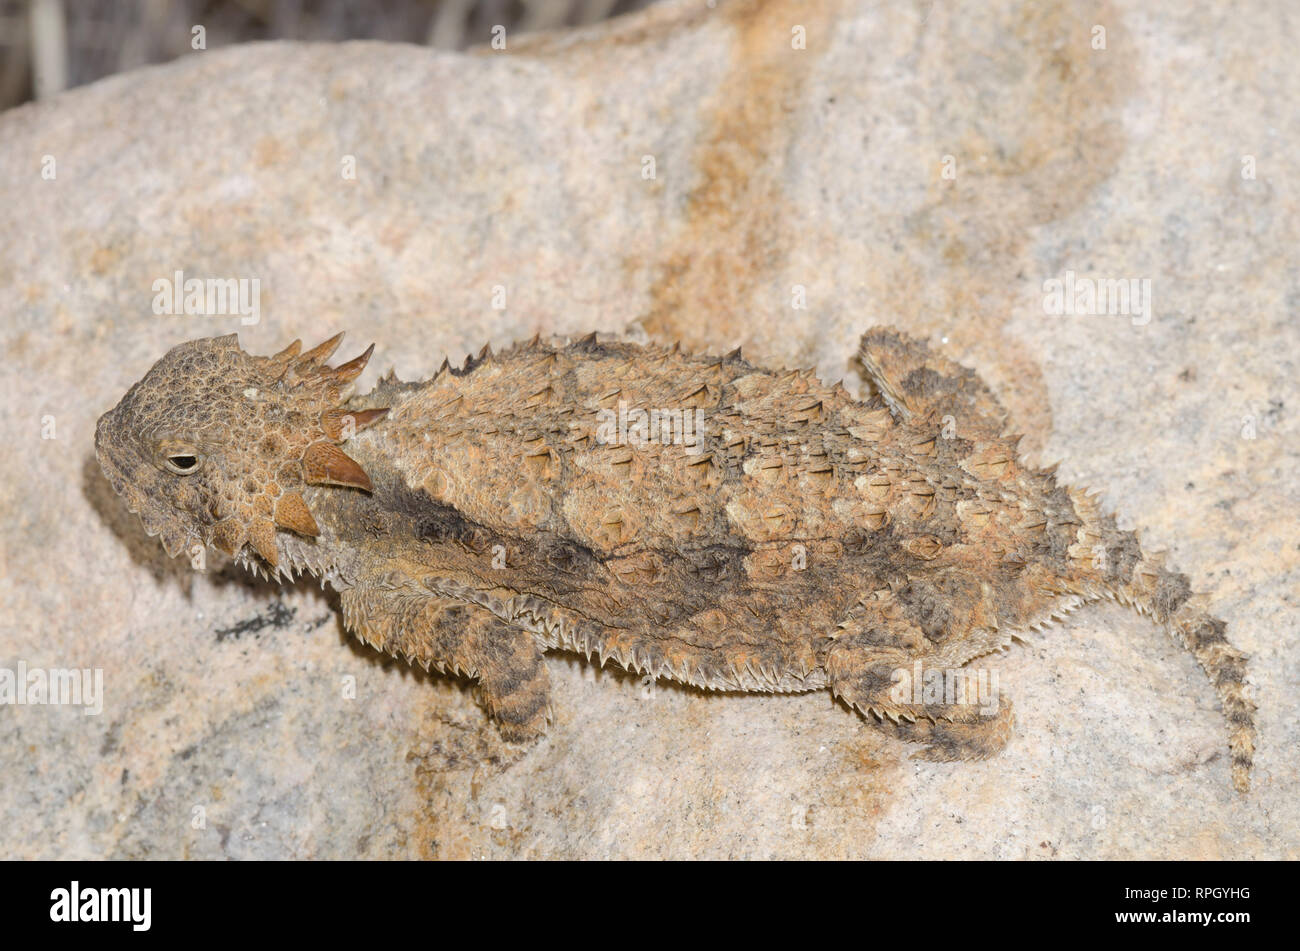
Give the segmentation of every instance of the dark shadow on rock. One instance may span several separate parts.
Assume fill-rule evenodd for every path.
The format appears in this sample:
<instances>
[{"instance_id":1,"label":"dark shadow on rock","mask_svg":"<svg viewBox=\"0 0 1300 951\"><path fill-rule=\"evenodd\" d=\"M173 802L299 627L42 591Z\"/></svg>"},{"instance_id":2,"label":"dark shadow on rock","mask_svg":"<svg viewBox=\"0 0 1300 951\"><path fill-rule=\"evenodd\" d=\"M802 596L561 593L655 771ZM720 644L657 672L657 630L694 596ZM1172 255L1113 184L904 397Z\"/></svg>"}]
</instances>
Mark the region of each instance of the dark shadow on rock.
<instances>
[{"instance_id":1,"label":"dark shadow on rock","mask_svg":"<svg viewBox=\"0 0 1300 951\"><path fill-rule=\"evenodd\" d=\"M348 633L342 624L338 591L321 585L318 579L305 575L289 583L275 582L247 571L217 553L210 552L212 559L206 576L215 586L236 588L258 606L243 623L214 632L219 640L255 633L266 627L281 628L298 627L309 633L331 625L341 645L368 662L386 667L394 666L421 683L441 677L457 683L467 690L473 685L469 679L429 672L370 647ZM103 475L93 453L88 453L82 466L82 492L91 507L122 545L134 565L148 572L159 582L178 585L187 598L191 596L195 572L185 558L168 556L157 538L148 536L138 516L129 510ZM320 601L320 608L291 618L290 623L278 623L272 616L287 592L292 590L310 592L310 597Z\"/></svg>"},{"instance_id":2,"label":"dark shadow on rock","mask_svg":"<svg viewBox=\"0 0 1300 951\"><path fill-rule=\"evenodd\" d=\"M139 517L130 511L103 474L92 451L85 456L82 468L82 493L91 507L119 541L135 565L147 571L159 582L176 583L189 597L194 573L187 561L170 558L157 538L148 536Z\"/></svg>"}]
</instances>

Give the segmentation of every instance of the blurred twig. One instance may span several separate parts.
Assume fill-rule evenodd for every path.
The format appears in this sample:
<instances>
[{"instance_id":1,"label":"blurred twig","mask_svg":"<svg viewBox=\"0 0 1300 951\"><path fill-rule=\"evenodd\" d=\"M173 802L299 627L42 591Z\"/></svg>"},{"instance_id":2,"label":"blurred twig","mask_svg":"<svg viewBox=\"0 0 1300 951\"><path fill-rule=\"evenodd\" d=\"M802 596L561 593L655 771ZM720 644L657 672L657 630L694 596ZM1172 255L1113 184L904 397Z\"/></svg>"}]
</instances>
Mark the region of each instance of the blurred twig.
<instances>
[{"instance_id":1,"label":"blurred twig","mask_svg":"<svg viewBox=\"0 0 1300 951\"><path fill-rule=\"evenodd\" d=\"M321 42L366 39L423 43L446 50L490 42L494 26L502 25L510 36L532 29L548 29L585 24L647 5L652 0L370 0L366 4L347 0L0 0L0 109L146 64L162 62L191 53L192 29L203 26L207 49L251 40L290 39Z\"/></svg>"},{"instance_id":2,"label":"blurred twig","mask_svg":"<svg viewBox=\"0 0 1300 951\"><path fill-rule=\"evenodd\" d=\"M68 56L66 19L62 0L32 0L29 17L34 98L44 99L63 91L68 86Z\"/></svg>"}]
</instances>

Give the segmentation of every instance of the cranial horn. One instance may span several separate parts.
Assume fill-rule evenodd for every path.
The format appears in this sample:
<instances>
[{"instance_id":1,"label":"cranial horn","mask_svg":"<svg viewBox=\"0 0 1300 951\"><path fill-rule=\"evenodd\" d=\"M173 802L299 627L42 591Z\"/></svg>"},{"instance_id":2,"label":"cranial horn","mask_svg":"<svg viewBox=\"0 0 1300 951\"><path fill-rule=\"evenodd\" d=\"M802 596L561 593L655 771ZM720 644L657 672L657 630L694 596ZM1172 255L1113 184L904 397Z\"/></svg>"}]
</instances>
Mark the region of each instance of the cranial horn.
<instances>
[{"instance_id":1,"label":"cranial horn","mask_svg":"<svg viewBox=\"0 0 1300 951\"><path fill-rule=\"evenodd\" d=\"M277 362L288 362L298 355L301 349L302 345L301 339L294 339L287 347L268 358Z\"/></svg>"},{"instance_id":2,"label":"cranial horn","mask_svg":"<svg viewBox=\"0 0 1300 951\"><path fill-rule=\"evenodd\" d=\"M341 384L350 382L361 374L375 350L373 342L364 352L355 358L335 368L331 372L334 381Z\"/></svg>"},{"instance_id":3,"label":"cranial horn","mask_svg":"<svg viewBox=\"0 0 1300 951\"><path fill-rule=\"evenodd\" d=\"M310 446L303 455L302 462L305 480L313 484L330 484L357 487L371 492L373 488L371 481L359 464L336 446L327 442L317 442Z\"/></svg>"},{"instance_id":4,"label":"cranial horn","mask_svg":"<svg viewBox=\"0 0 1300 951\"><path fill-rule=\"evenodd\" d=\"M275 502L274 519L276 525L304 535L314 537L319 535L319 528L306 503L300 494L293 492L286 492Z\"/></svg>"},{"instance_id":5,"label":"cranial horn","mask_svg":"<svg viewBox=\"0 0 1300 951\"><path fill-rule=\"evenodd\" d=\"M330 439L340 441L372 424L382 418L389 412L389 407L363 410L332 409L321 415L321 428ZM351 432L346 431L349 418L351 422Z\"/></svg>"},{"instance_id":6,"label":"cranial horn","mask_svg":"<svg viewBox=\"0 0 1300 951\"><path fill-rule=\"evenodd\" d=\"M322 363L330 358L340 345L344 335L344 331L339 333L324 341L316 347L302 355L298 360L299 364Z\"/></svg>"},{"instance_id":7,"label":"cranial horn","mask_svg":"<svg viewBox=\"0 0 1300 951\"><path fill-rule=\"evenodd\" d=\"M237 518L229 517L216 523L212 529L211 544L219 550L230 556L234 556L246 541L247 537L243 524Z\"/></svg>"},{"instance_id":8,"label":"cranial horn","mask_svg":"<svg viewBox=\"0 0 1300 951\"><path fill-rule=\"evenodd\" d=\"M248 534L248 542L267 563L273 567L278 567L278 553L275 541L275 527L270 519L261 519L253 523Z\"/></svg>"}]
</instances>

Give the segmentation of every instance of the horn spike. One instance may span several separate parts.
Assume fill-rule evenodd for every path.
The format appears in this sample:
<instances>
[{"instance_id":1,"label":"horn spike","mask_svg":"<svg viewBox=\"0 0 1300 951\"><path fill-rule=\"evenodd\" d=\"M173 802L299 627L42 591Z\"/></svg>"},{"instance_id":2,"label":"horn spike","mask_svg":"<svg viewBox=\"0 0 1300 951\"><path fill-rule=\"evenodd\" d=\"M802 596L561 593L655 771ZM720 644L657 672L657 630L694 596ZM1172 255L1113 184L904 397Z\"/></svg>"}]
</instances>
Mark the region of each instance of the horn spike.
<instances>
[{"instance_id":1,"label":"horn spike","mask_svg":"<svg viewBox=\"0 0 1300 951\"><path fill-rule=\"evenodd\" d=\"M365 368L374 351L374 345L372 342L362 354L332 370L331 375L337 383L347 383L357 378Z\"/></svg>"},{"instance_id":2,"label":"horn spike","mask_svg":"<svg viewBox=\"0 0 1300 951\"><path fill-rule=\"evenodd\" d=\"M240 549L246 540L247 536L243 525L237 518L229 517L216 523L212 529L210 544L227 555L233 557Z\"/></svg>"},{"instance_id":3,"label":"horn spike","mask_svg":"<svg viewBox=\"0 0 1300 951\"><path fill-rule=\"evenodd\" d=\"M276 502L274 513L274 523L279 526L306 536L315 537L319 535L319 528L307 504L299 493L290 492L282 495Z\"/></svg>"},{"instance_id":4,"label":"horn spike","mask_svg":"<svg viewBox=\"0 0 1300 951\"><path fill-rule=\"evenodd\" d=\"M278 553L275 541L275 527L270 519L260 519L252 525L248 535L248 542L271 567L278 567Z\"/></svg>"},{"instance_id":5,"label":"horn spike","mask_svg":"<svg viewBox=\"0 0 1300 951\"><path fill-rule=\"evenodd\" d=\"M321 429L331 440L338 442L382 419L389 412L389 408L380 408L355 411L341 408L332 409L321 415ZM348 422L349 418L351 422L350 431Z\"/></svg>"},{"instance_id":6,"label":"horn spike","mask_svg":"<svg viewBox=\"0 0 1300 951\"><path fill-rule=\"evenodd\" d=\"M296 338L290 344L280 351L268 358L277 362L288 362L297 356L301 350L302 346L302 342L300 338Z\"/></svg>"},{"instance_id":7,"label":"horn spike","mask_svg":"<svg viewBox=\"0 0 1300 951\"><path fill-rule=\"evenodd\" d=\"M330 358L340 345L345 333L341 331L307 352L302 354L298 361L300 364L323 363Z\"/></svg>"},{"instance_id":8,"label":"horn spike","mask_svg":"<svg viewBox=\"0 0 1300 951\"><path fill-rule=\"evenodd\" d=\"M351 414L355 420L356 431L359 431L377 422L385 417L390 411L391 407L383 407L358 411Z\"/></svg>"},{"instance_id":9,"label":"horn spike","mask_svg":"<svg viewBox=\"0 0 1300 951\"><path fill-rule=\"evenodd\" d=\"M313 484L328 484L360 488L366 491L373 491L373 486L369 477L357 462L332 443L326 442L317 442L310 446L304 454L302 462L306 482Z\"/></svg>"}]
</instances>

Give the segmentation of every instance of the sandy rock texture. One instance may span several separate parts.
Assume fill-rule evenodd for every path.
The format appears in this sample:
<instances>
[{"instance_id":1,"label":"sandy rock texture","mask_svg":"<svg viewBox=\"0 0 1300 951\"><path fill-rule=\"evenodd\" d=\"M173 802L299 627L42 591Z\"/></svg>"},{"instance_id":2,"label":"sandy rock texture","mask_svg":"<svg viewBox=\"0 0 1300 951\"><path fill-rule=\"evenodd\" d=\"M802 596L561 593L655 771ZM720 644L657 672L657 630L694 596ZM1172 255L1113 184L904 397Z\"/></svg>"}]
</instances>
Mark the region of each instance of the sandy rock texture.
<instances>
[{"instance_id":1,"label":"sandy rock texture","mask_svg":"<svg viewBox=\"0 0 1300 951\"><path fill-rule=\"evenodd\" d=\"M1210 1L940 3L670 2L586 32L509 41L509 49L451 56L412 46L267 44L205 52L0 115L0 332L5 400L0 405L0 667L103 669L104 708L0 706L0 853L7 857L905 857L1130 858L1300 857L1298 584L1300 133L1300 17L1279 3L1246 17ZM707 697L558 656L551 661L559 717L549 738L523 756L502 746L461 683L423 675L360 646L342 632L335 597L306 582L282 591L212 563L204 574L169 559L115 498L92 459L94 421L172 344L233 330L258 353L348 330L343 356L378 343L363 389L391 364L406 379L533 332L609 331L667 340L855 380L848 361L860 332L874 322L893 322L979 370L1003 398L1036 455L1062 461L1061 478L1101 490L1108 505L1212 596L1236 643L1251 654L1261 733L1252 793L1232 792L1222 719L1211 688L1189 656L1146 620L1113 605L1091 607L992 662L1016 707L1018 731L1003 756L977 764L930 764L824 695ZM260 318L155 315L153 281L174 275L259 280ZM1150 281L1150 312L1128 316L1046 314L1044 281L1075 278Z\"/></svg>"}]
</instances>

